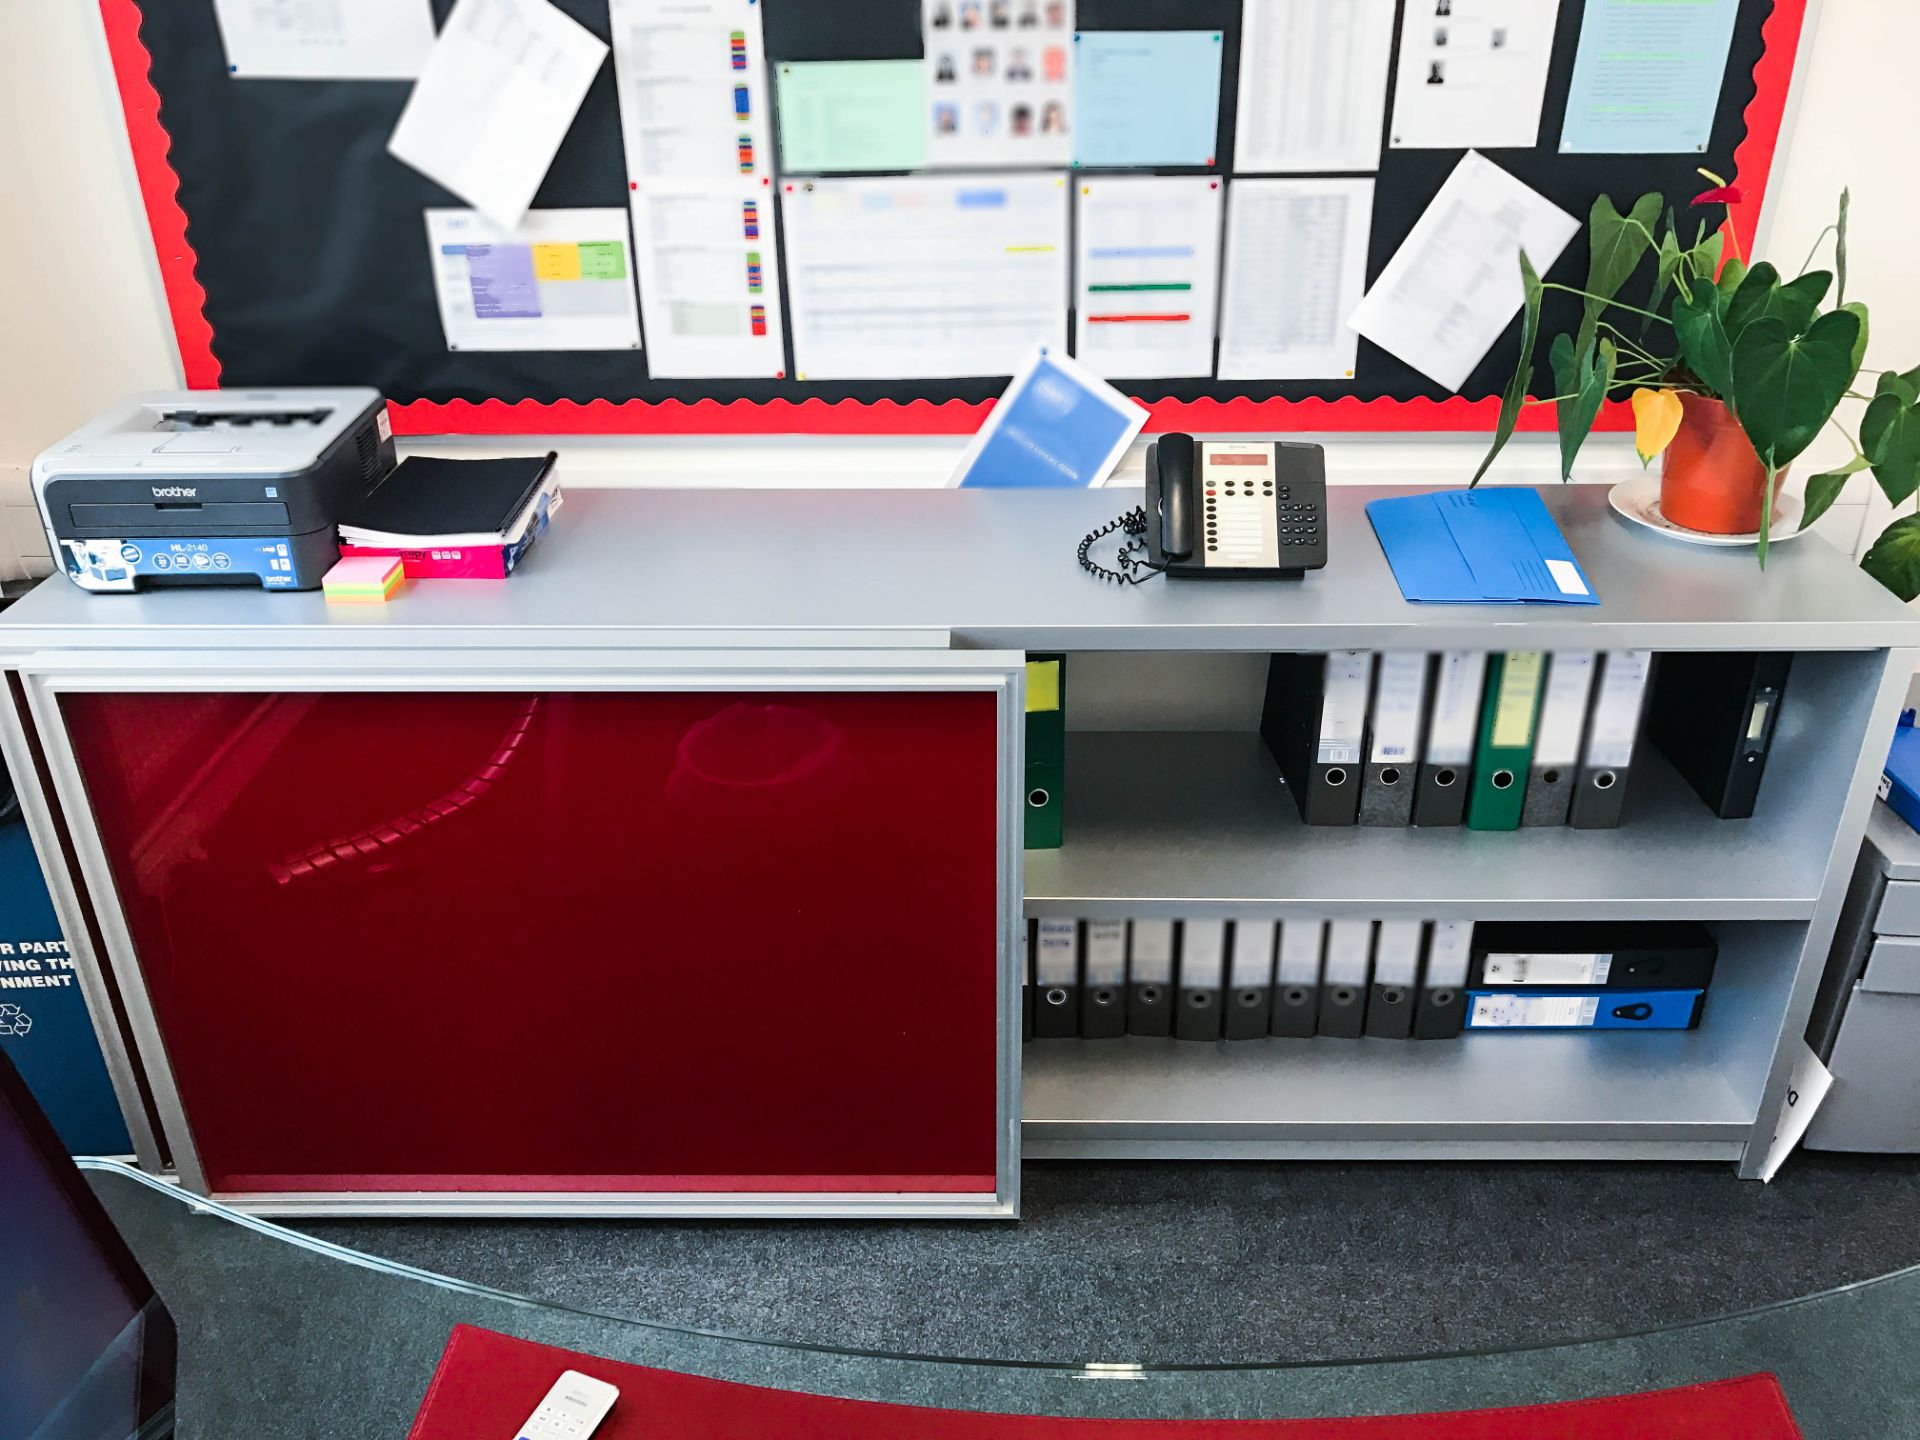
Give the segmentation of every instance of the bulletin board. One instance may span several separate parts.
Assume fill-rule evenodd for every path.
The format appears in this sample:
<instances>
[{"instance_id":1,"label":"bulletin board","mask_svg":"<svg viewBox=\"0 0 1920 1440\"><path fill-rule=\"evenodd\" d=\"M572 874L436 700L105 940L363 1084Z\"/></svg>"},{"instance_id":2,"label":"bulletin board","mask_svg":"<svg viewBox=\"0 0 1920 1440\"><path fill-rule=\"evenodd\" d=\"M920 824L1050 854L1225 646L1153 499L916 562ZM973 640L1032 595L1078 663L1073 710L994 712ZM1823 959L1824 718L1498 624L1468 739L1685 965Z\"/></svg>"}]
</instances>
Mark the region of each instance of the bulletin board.
<instances>
[{"instance_id":1,"label":"bulletin board","mask_svg":"<svg viewBox=\"0 0 1920 1440\"><path fill-rule=\"evenodd\" d=\"M642 352L449 352L439 319L421 212L464 202L386 154L385 146L410 89L407 81L241 81L228 77L212 0L100 0L106 36L186 380L192 388L371 384L389 397L396 431L413 434L963 434L975 430L1006 378L942 381L652 380ZM1562 155L1558 149L1584 0L1562 0L1536 147L1485 152L1500 166L1583 221L1595 197L1609 193L1623 208L1647 189L1660 189L1680 213L1701 187L1697 164L1734 179L1744 194L1732 216L1743 241L1754 235L1776 149L1809 0L1741 0L1708 150L1699 155ZM1211 432L1490 431L1517 342L1517 321L1454 395L1362 337L1354 379L1257 382L1196 379L1121 382L1153 412L1148 429ZM922 54L919 0L761 0L767 60L908 59ZM534 202L535 208L626 206L628 188L611 56L599 73ZM1218 29L1223 37L1218 149L1213 169L1155 168L1161 174L1232 175L1242 0L1076 0L1079 30ZM1461 152L1386 147L1378 169L1366 275L1377 277L1459 160ZM609 38L608 0L554 0L558 7L603 39ZM1587 268L1583 235L1570 244L1552 274L1578 284ZM1552 428L1551 412L1540 406L1523 415L1522 428ZM1572 324L1550 299L1543 338ZM442 23L454 0L432 0ZM1615 412L1602 425L1631 425Z\"/></svg>"}]
</instances>

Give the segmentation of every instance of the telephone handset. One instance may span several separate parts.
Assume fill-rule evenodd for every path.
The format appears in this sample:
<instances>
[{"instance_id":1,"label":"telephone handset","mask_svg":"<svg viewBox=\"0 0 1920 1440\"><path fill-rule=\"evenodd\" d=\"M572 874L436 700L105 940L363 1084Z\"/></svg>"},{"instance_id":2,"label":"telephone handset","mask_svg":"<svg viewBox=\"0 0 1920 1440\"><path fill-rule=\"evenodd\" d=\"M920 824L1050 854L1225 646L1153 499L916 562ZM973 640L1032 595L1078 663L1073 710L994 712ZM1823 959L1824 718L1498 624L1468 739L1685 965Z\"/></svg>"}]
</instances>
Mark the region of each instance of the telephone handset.
<instances>
[{"instance_id":1,"label":"telephone handset","mask_svg":"<svg viewBox=\"0 0 1920 1440\"><path fill-rule=\"evenodd\" d=\"M1283 442L1197 442L1189 435L1170 432L1149 447L1146 465L1145 541L1151 566L1174 578L1215 578L1296 576L1327 562L1324 453L1318 445Z\"/></svg>"}]
</instances>

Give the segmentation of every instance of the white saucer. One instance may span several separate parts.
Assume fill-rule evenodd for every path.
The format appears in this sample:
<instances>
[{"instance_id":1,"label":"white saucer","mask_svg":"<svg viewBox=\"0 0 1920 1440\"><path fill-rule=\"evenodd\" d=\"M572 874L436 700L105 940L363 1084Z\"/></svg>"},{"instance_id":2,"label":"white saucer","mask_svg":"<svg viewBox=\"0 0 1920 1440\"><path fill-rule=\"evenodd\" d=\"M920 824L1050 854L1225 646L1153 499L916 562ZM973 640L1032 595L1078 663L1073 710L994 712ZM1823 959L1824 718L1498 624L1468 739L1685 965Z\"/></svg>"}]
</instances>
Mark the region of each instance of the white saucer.
<instances>
[{"instance_id":1,"label":"white saucer","mask_svg":"<svg viewBox=\"0 0 1920 1440\"><path fill-rule=\"evenodd\" d=\"M1612 508L1625 518L1669 537L1692 544L1721 547L1757 545L1759 533L1721 534L1702 532L1681 526L1664 517L1659 508L1661 481L1656 472L1617 483L1608 493ZM1783 492L1778 495L1769 537L1770 544L1784 543L1805 533L1798 528L1804 506L1798 496Z\"/></svg>"}]
</instances>

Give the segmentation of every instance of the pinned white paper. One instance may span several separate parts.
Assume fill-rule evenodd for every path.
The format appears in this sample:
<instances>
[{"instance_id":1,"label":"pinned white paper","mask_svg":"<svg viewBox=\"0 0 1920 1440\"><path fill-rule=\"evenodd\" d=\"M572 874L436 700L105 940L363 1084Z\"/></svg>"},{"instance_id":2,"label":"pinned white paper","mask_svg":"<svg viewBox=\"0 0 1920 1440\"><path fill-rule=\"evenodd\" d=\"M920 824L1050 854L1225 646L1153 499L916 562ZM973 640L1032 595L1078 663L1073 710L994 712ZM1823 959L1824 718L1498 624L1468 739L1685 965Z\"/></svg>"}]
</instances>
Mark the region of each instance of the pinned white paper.
<instances>
[{"instance_id":1,"label":"pinned white paper","mask_svg":"<svg viewBox=\"0 0 1920 1440\"><path fill-rule=\"evenodd\" d=\"M1301 173L1378 170L1396 0L1251 0L1243 9L1233 164L1235 173Z\"/></svg>"},{"instance_id":2,"label":"pinned white paper","mask_svg":"<svg viewBox=\"0 0 1920 1440\"><path fill-rule=\"evenodd\" d=\"M1483 156L1471 151L1463 157L1351 317L1353 328L1446 388L1459 390L1525 302L1518 257L1523 249L1537 274L1544 276L1579 229L1578 220Z\"/></svg>"},{"instance_id":3,"label":"pinned white paper","mask_svg":"<svg viewBox=\"0 0 1920 1440\"><path fill-rule=\"evenodd\" d=\"M302 79L389 80L418 76L436 39L430 0L214 0L214 10L230 74L236 79Z\"/></svg>"},{"instance_id":4,"label":"pinned white paper","mask_svg":"<svg viewBox=\"0 0 1920 1440\"><path fill-rule=\"evenodd\" d=\"M522 221L607 52L608 46L545 0L458 0L422 71L388 143L389 152L510 230Z\"/></svg>"}]
</instances>

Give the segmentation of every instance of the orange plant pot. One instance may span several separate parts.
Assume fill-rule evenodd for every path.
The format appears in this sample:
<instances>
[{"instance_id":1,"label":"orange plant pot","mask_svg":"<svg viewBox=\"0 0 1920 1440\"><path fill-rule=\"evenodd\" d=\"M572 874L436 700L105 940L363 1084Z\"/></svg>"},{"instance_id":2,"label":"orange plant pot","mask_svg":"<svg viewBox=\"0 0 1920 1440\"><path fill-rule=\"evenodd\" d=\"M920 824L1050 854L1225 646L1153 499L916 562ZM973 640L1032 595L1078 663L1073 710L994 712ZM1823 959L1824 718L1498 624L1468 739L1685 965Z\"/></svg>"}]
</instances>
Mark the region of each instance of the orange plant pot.
<instances>
[{"instance_id":1,"label":"orange plant pot","mask_svg":"<svg viewBox=\"0 0 1920 1440\"><path fill-rule=\"evenodd\" d=\"M1765 466L1723 401L1682 392L1683 419L1663 458L1660 511L1667 520L1692 530L1717 534L1749 534L1759 530L1761 497L1766 487ZM1784 469L1775 481L1774 494L1786 475Z\"/></svg>"}]
</instances>

